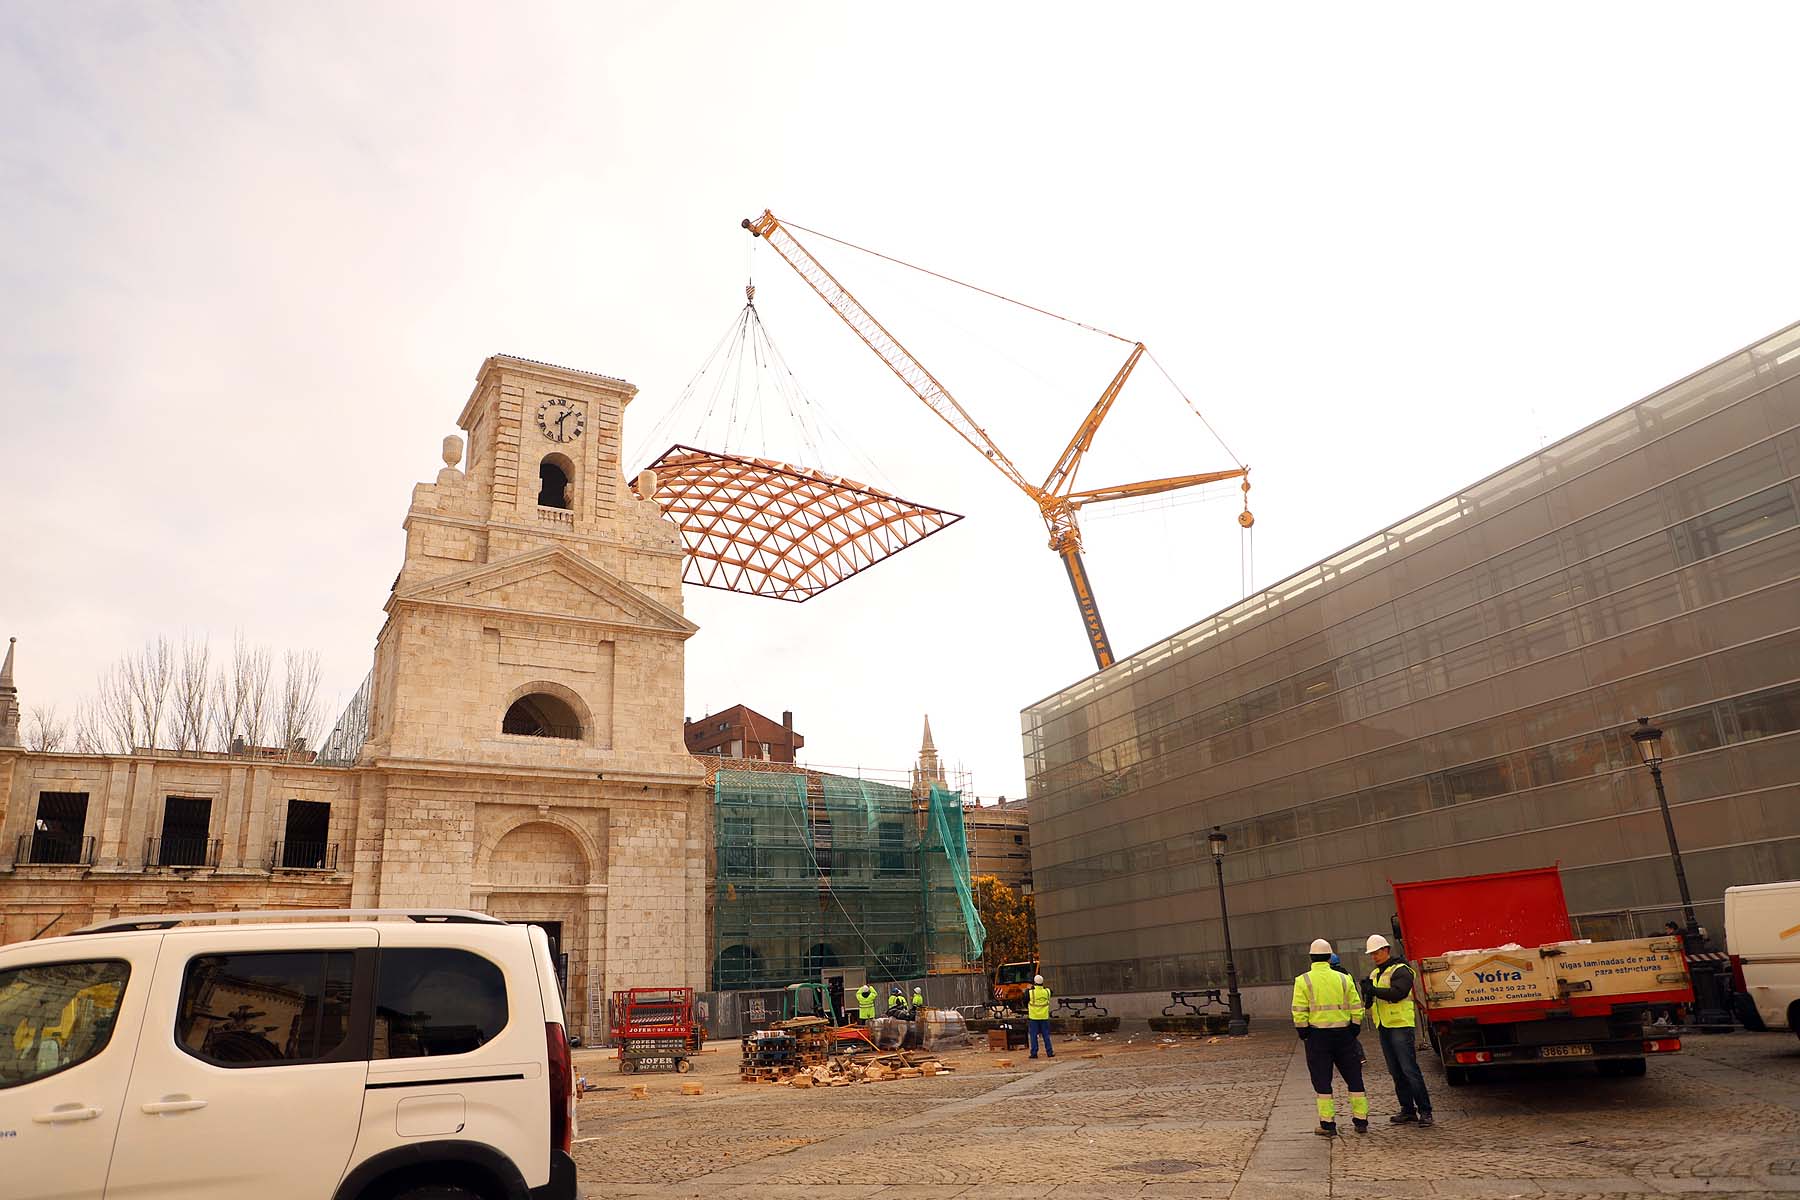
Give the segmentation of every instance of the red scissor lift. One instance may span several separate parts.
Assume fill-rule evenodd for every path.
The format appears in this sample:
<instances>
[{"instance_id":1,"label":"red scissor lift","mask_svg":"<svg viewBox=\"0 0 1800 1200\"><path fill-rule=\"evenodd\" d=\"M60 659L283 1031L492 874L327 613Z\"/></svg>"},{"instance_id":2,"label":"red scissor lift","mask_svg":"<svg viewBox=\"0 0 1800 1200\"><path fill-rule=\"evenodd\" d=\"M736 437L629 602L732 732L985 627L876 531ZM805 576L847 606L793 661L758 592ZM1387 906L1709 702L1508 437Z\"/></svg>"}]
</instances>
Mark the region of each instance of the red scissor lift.
<instances>
[{"instance_id":1,"label":"red scissor lift","mask_svg":"<svg viewBox=\"0 0 1800 1200\"><path fill-rule=\"evenodd\" d=\"M618 1049L619 1070L624 1073L655 1070L690 1071L694 1031L694 991L690 988L635 988L614 992L612 1036Z\"/></svg>"}]
</instances>

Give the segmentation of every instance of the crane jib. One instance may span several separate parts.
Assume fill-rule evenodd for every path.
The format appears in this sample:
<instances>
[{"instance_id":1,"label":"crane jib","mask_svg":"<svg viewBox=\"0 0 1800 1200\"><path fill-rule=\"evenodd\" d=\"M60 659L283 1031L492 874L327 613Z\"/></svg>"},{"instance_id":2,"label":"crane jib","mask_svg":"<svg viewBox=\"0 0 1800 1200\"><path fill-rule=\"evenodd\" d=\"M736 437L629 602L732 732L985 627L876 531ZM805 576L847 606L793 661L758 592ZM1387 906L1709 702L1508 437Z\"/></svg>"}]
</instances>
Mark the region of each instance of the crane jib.
<instances>
[{"instance_id":1,"label":"crane jib","mask_svg":"<svg viewBox=\"0 0 1800 1200\"><path fill-rule=\"evenodd\" d=\"M1039 507L1051 534L1050 545L1063 559L1098 669L1105 670L1115 660L1081 556L1075 511L1088 504L1157 494L1230 478L1243 478L1243 490L1248 494L1248 468L1164 478L1082 491L1070 490L1082 460L1140 358L1147 354L1146 346L1078 322L1069 322L1132 345L1131 353L1079 427L1041 488L1027 478L939 380L802 245L779 219L766 209L760 217L739 222L753 236L764 240L903 383L921 401ZM1252 524L1247 499L1238 523L1247 531ZM1071 320L1032 305L1022 306L1059 320ZM980 288L974 290L1017 305L1023 303ZM960 286L975 287L933 272L926 272ZM891 261L918 271L923 269L890 257Z\"/></svg>"},{"instance_id":2,"label":"crane jib","mask_svg":"<svg viewBox=\"0 0 1800 1200\"><path fill-rule=\"evenodd\" d=\"M1062 557L1082 618L1098 668L1103 670L1112 665L1114 660L1110 644L1082 558L1078 550L1070 549L1063 551Z\"/></svg>"}]
</instances>

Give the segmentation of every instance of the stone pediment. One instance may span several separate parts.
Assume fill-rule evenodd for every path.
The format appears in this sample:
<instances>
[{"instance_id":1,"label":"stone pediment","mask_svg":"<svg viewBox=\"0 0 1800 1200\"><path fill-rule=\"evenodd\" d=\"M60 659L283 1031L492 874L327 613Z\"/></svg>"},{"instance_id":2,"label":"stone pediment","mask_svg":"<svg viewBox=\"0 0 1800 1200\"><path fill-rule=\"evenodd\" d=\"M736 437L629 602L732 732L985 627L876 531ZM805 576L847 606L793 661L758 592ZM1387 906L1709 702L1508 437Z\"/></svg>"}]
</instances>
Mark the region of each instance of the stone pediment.
<instances>
[{"instance_id":1,"label":"stone pediment","mask_svg":"<svg viewBox=\"0 0 1800 1200\"><path fill-rule=\"evenodd\" d=\"M647 629L687 637L699 628L679 614L583 557L563 547L552 546L431 580L395 594L394 602L471 608Z\"/></svg>"}]
</instances>

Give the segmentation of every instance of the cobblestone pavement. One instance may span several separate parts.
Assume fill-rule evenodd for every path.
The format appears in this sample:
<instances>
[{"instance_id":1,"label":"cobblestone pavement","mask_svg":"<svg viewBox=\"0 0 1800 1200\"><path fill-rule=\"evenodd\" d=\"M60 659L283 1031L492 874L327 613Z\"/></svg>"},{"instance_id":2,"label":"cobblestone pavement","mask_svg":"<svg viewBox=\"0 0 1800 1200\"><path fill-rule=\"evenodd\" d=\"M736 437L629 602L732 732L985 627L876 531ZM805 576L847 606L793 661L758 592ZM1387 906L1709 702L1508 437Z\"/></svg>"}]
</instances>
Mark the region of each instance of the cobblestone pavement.
<instances>
[{"instance_id":1,"label":"cobblestone pavement","mask_svg":"<svg viewBox=\"0 0 1800 1200\"><path fill-rule=\"evenodd\" d=\"M1143 1033L1067 1042L1054 1062L971 1050L948 1056L954 1075L821 1090L749 1084L736 1080L735 1045L701 1058L695 1075L624 1078L595 1051L577 1065L600 1090L582 1101L577 1159L586 1196L790 1196L816 1200L919 1197L1238 1197L1244 1200L1377 1200L1382 1197L1664 1197L1691 1192L1800 1199L1800 1039L1777 1033L1687 1038L1684 1053L1652 1061L1644 1079L1603 1078L1578 1066L1512 1074L1450 1089L1430 1052L1420 1055L1439 1119L1435 1129L1388 1126L1394 1095L1375 1052L1367 1085L1375 1119L1371 1133L1327 1142L1309 1135L1311 1098L1291 1037L1259 1031L1246 1039L1165 1043ZM701 1096L681 1096L681 1083L701 1083ZM629 1083L644 1083L647 1097L631 1099Z\"/></svg>"}]
</instances>

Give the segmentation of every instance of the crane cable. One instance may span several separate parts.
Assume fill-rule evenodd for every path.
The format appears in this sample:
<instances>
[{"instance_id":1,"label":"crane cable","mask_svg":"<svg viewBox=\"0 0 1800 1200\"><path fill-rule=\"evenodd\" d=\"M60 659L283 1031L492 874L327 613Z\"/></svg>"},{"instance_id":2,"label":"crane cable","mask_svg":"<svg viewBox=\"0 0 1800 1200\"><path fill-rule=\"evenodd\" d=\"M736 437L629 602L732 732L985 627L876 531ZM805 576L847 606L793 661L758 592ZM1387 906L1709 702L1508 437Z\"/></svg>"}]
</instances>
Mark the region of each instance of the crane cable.
<instances>
[{"instance_id":1,"label":"crane cable","mask_svg":"<svg viewBox=\"0 0 1800 1200\"><path fill-rule=\"evenodd\" d=\"M941 280L1067 323L1087 331L1098 333L1128 345L1136 345L1134 340L1028 303L928 269L784 219L781 224Z\"/></svg>"},{"instance_id":2,"label":"crane cable","mask_svg":"<svg viewBox=\"0 0 1800 1200\"><path fill-rule=\"evenodd\" d=\"M781 223L789 227L903 267L1074 326L1083 330L1099 334L1128 345L1137 345L1134 340L1093 325L943 274L785 219ZM1217 433L1199 409L1152 352L1146 346L1146 354L1233 462L1242 467L1243 463Z\"/></svg>"},{"instance_id":3,"label":"crane cable","mask_svg":"<svg viewBox=\"0 0 1800 1200\"><path fill-rule=\"evenodd\" d=\"M782 220L784 225L899 266L1098 334L1129 345L1138 345L1135 341L1104 329L917 265L789 220ZM1238 468L1244 468L1244 464L1158 358L1146 346L1145 354ZM1243 598L1248 598L1254 574L1254 526L1240 522L1240 575ZM1245 518L1249 514L1246 495ZM1246 478L1244 492L1250 490Z\"/></svg>"}]
</instances>

